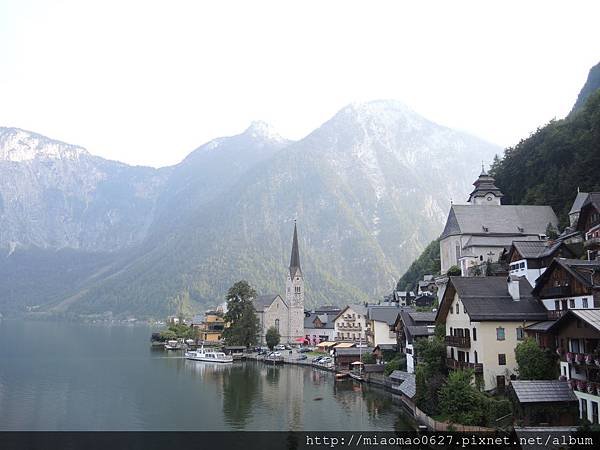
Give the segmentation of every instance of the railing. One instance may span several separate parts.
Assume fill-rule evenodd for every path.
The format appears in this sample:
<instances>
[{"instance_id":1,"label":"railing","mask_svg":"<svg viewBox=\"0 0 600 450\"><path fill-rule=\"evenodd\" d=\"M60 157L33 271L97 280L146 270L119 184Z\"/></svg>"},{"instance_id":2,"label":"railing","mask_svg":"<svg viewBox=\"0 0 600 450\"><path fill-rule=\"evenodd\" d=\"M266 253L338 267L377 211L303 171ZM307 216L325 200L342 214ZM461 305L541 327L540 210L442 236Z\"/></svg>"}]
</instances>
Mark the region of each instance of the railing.
<instances>
[{"instance_id":1,"label":"railing","mask_svg":"<svg viewBox=\"0 0 600 450\"><path fill-rule=\"evenodd\" d=\"M561 360L569 363L583 365L592 365L600 367L600 356L595 355L591 354L569 352L565 352L567 353L561 354Z\"/></svg>"},{"instance_id":2,"label":"railing","mask_svg":"<svg viewBox=\"0 0 600 450\"><path fill-rule=\"evenodd\" d=\"M470 348L471 346L470 337L466 336L445 336L445 342L447 346L449 346L461 348Z\"/></svg>"},{"instance_id":3,"label":"railing","mask_svg":"<svg viewBox=\"0 0 600 450\"><path fill-rule=\"evenodd\" d=\"M548 319L550 320L554 320L559 318L563 316L566 312L566 310L548 310L547 315Z\"/></svg>"},{"instance_id":4,"label":"railing","mask_svg":"<svg viewBox=\"0 0 600 450\"><path fill-rule=\"evenodd\" d=\"M581 392L586 393L591 395L600 396L600 383L583 380L578 380L572 379L568 381L572 390Z\"/></svg>"},{"instance_id":5,"label":"railing","mask_svg":"<svg viewBox=\"0 0 600 450\"><path fill-rule=\"evenodd\" d=\"M447 357L446 362L447 367L451 369L472 369L476 373L483 373L483 363L471 363L455 360Z\"/></svg>"},{"instance_id":6,"label":"railing","mask_svg":"<svg viewBox=\"0 0 600 450\"><path fill-rule=\"evenodd\" d=\"M584 241L584 247L587 249L595 249L600 248L600 237L594 237L588 239Z\"/></svg>"},{"instance_id":7,"label":"railing","mask_svg":"<svg viewBox=\"0 0 600 450\"><path fill-rule=\"evenodd\" d=\"M552 287L546 287L543 291L543 296L546 297L561 297L570 296L571 292L571 290L570 286L556 286Z\"/></svg>"}]
</instances>

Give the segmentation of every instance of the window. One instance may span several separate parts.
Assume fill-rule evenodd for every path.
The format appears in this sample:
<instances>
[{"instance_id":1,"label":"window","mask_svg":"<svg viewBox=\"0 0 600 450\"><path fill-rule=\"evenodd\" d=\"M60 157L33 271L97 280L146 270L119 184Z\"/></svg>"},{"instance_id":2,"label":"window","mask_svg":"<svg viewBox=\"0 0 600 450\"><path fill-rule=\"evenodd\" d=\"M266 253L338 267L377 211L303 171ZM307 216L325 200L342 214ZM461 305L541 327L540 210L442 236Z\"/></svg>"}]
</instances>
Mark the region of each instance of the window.
<instances>
[{"instance_id":1,"label":"window","mask_svg":"<svg viewBox=\"0 0 600 450\"><path fill-rule=\"evenodd\" d=\"M449 335L452 336L453 336L453 329L451 326L449 329Z\"/></svg>"},{"instance_id":2,"label":"window","mask_svg":"<svg viewBox=\"0 0 600 450\"><path fill-rule=\"evenodd\" d=\"M456 309L456 314L459 314L460 312L460 306L457 302Z\"/></svg>"},{"instance_id":3,"label":"window","mask_svg":"<svg viewBox=\"0 0 600 450\"><path fill-rule=\"evenodd\" d=\"M525 264L526 263L522 262L520 264L520 269L524 269L525 268Z\"/></svg>"},{"instance_id":4,"label":"window","mask_svg":"<svg viewBox=\"0 0 600 450\"><path fill-rule=\"evenodd\" d=\"M450 314L453 314L454 310L454 306L452 305L450 309Z\"/></svg>"},{"instance_id":5,"label":"window","mask_svg":"<svg viewBox=\"0 0 600 450\"><path fill-rule=\"evenodd\" d=\"M574 309L575 307L575 300L573 299L569 299L569 307L570 309Z\"/></svg>"},{"instance_id":6,"label":"window","mask_svg":"<svg viewBox=\"0 0 600 450\"><path fill-rule=\"evenodd\" d=\"M477 351L474 351L474 363L477 364L478 362L478 356Z\"/></svg>"},{"instance_id":7,"label":"window","mask_svg":"<svg viewBox=\"0 0 600 450\"><path fill-rule=\"evenodd\" d=\"M472 335L473 341L477 341L477 330L478 329L474 328L472 330Z\"/></svg>"},{"instance_id":8,"label":"window","mask_svg":"<svg viewBox=\"0 0 600 450\"><path fill-rule=\"evenodd\" d=\"M295 286L295 292L296 294L300 294L301 292L301 287L299 286Z\"/></svg>"},{"instance_id":9,"label":"window","mask_svg":"<svg viewBox=\"0 0 600 450\"><path fill-rule=\"evenodd\" d=\"M502 327L498 327L496 330L497 336L497 340L505 340L505 329Z\"/></svg>"},{"instance_id":10,"label":"window","mask_svg":"<svg viewBox=\"0 0 600 450\"><path fill-rule=\"evenodd\" d=\"M498 354L498 364L502 366L506 365L506 354Z\"/></svg>"},{"instance_id":11,"label":"window","mask_svg":"<svg viewBox=\"0 0 600 450\"><path fill-rule=\"evenodd\" d=\"M581 400L580 407L581 417L582 419L586 419L588 418L587 409L587 400L583 398Z\"/></svg>"},{"instance_id":12,"label":"window","mask_svg":"<svg viewBox=\"0 0 600 450\"><path fill-rule=\"evenodd\" d=\"M279 327L279 319L276 319L275 322L275 327L279 333L280 328Z\"/></svg>"},{"instance_id":13,"label":"window","mask_svg":"<svg viewBox=\"0 0 600 450\"><path fill-rule=\"evenodd\" d=\"M598 402L594 401L591 402L592 408L592 422L593 424L597 424L599 423L598 406Z\"/></svg>"},{"instance_id":14,"label":"window","mask_svg":"<svg viewBox=\"0 0 600 450\"><path fill-rule=\"evenodd\" d=\"M582 307L587 309L588 307L588 300L587 298L583 298L582 301Z\"/></svg>"},{"instance_id":15,"label":"window","mask_svg":"<svg viewBox=\"0 0 600 450\"><path fill-rule=\"evenodd\" d=\"M524 329L521 327L517 327L516 330L517 340L523 340L524 338Z\"/></svg>"}]
</instances>

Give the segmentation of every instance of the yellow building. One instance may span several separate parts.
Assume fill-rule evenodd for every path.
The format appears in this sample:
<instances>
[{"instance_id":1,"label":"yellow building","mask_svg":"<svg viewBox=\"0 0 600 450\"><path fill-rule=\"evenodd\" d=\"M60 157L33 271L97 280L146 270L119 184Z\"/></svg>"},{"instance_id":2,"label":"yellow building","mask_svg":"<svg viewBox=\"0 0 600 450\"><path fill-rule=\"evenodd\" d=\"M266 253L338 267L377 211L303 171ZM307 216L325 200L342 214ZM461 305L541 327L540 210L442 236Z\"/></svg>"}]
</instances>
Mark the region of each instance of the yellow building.
<instances>
[{"instance_id":1,"label":"yellow building","mask_svg":"<svg viewBox=\"0 0 600 450\"><path fill-rule=\"evenodd\" d=\"M480 386L487 391L497 389L501 392L516 374L515 347L525 338L524 327L547 318L547 312L541 303L531 296L532 288L526 278L504 277L450 277L436 319L436 323L444 323L446 328L447 364L449 369L472 368Z\"/></svg>"},{"instance_id":2,"label":"yellow building","mask_svg":"<svg viewBox=\"0 0 600 450\"><path fill-rule=\"evenodd\" d=\"M199 339L206 342L217 342L221 340L225 326L225 322L221 313L216 311L207 311L204 316L204 320L198 323L192 323L199 330Z\"/></svg>"}]
</instances>

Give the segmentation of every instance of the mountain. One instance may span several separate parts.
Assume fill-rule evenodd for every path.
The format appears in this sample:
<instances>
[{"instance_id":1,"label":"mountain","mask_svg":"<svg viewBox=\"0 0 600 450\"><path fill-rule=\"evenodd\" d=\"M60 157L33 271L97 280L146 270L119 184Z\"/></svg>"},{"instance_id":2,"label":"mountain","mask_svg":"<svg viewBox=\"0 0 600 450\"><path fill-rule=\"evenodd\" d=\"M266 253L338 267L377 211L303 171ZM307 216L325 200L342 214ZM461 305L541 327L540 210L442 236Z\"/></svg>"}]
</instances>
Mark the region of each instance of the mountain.
<instances>
[{"instance_id":1,"label":"mountain","mask_svg":"<svg viewBox=\"0 0 600 450\"><path fill-rule=\"evenodd\" d=\"M600 89L600 62L590 69L587 80L582 88L574 105L572 109L571 114L576 112L583 108L589 97Z\"/></svg>"},{"instance_id":2,"label":"mountain","mask_svg":"<svg viewBox=\"0 0 600 450\"><path fill-rule=\"evenodd\" d=\"M247 279L262 293L281 292L290 251L292 220L297 218L303 271L307 280L307 299L309 305L374 300L389 292L397 277L441 230L450 200L462 198L478 172L482 160L491 160L498 148L477 138L436 124L420 116L399 102L376 101L349 105L316 130L297 142L285 141L264 123L255 123L241 135L217 139L197 149L179 164L169 169L154 199L154 210L145 218L151 221L142 240L113 252L110 258L78 277L73 289L44 299L42 309L59 313L91 314L111 311L116 314L163 315L173 311L173 297L187 290L196 308L220 301L229 286L238 279Z\"/></svg>"}]
</instances>

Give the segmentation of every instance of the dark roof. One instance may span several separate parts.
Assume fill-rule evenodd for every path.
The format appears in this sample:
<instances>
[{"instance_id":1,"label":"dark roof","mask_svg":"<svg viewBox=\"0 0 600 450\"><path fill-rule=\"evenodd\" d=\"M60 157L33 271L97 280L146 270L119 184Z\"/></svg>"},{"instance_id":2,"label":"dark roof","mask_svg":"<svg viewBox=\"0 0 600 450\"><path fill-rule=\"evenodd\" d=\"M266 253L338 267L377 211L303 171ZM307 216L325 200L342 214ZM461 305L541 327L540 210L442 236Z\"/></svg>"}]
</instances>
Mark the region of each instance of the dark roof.
<instances>
[{"instance_id":1,"label":"dark roof","mask_svg":"<svg viewBox=\"0 0 600 450\"><path fill-rule=\"evenodd\" d=\"M575 213L579 213L580 210L584 202L587 198L588 197L588 193L582 192L578 192L577 195L574 200L571 208L568 214L570 215Z\"/></svg>"},{"instance_id":2,"label":"dark roof","mask_svg":"<svg viewBox=\"0 0 600 450\"><path fill-rule=\"evenodd\" d=\"M507 277L450 277L446 291L436 319L444 318L448 314L449 306L453 299L453 289L458 295L472 321L493 321L497 320L514 321L532 320L541 321L547 319L547 311L543 305L531 296L531 286L525 277L519 278L519 287L520 297L518 301L513 300L508 291Z\"/></svg>"},{"instance_id":3,"label":"dark roof","mask_svg":"<svg viewBox=\"0 0 600 450\"><path fill-rule=\"evenodd\" d=\"M512 388L517 398L520 403L562 402L577 402L577 398L570 387L568 381L554 380L516 380L511 382Z\"/></svg>"},{"instance_id":4,"label":"dark roof","mask_svg":"<svg viewBox=\"0 0 600 450\"><path fill-rule=\"evenodd\" d=\"M394 390L397 390L406 395L407 397L412 398L416 395L416 388L415 375L411 373L404 372L399 370L395 370L390 374L389 378L400 382L400 385L396 388L395 386Z\"/></svg>"},{"instance_id":5,"label":"dark roof","mask_svg":"<svg viewBox=\"0 0 600 450\"><path fill-rule=\"evenodd\" d=\"M547 332L554 324L557 320L554 320L550 321L542 321L525 327L526 330L531 331Z\"/></svg>"},{"instance_id":6,"label":"dark roof","mask_svg":"<svg viewBox=\"0 0 600 450\"><path fill-rule=\"evenodd\" d=\"M296 223L294 222L293 242L292 247L290 263L290 268L289 266L290 274L290 278L294 278L299 271L300 276L302 273L300 265L300 260L298 244L297 231Z\"/></svg>"},{"instance_id":7,"label":"dark roof","mask_svg":"<svg viewBox=\"0 0 600 450\"><path fill-rule=\"evenodd\" d=\"M395 344L379 344L373 348L373 351L379 348L381 350L392 350L396 351L397 349L397 345Z\"/></svg>"},{"instance_id":8,"label":"dark roof","mask_svg":"<svg viewBox=\"0 0 600 450\"><path fill-rule=\"evenodd\" d=\"M261 312L268 308L278 296L281 298L278 294L269 294L267 295L261 295L254 298L253 301L256 312Z\"/></svg>"},{"instance_id":9,"label":"dark roof","mask_svg":"<svg viewBox=\"0 0 600 450\"><path fill-rule=\"evenodd\" d=\"M434 312L409 312L410 317L412 318L415 323L420 322L428 322L432 323L435 322L436 313Z\"/></svg>"},{"instance_id":10,"label":"dark roof","mask_svg":"<svg viewBox=\"0 0 600 450\"><path fill-rule=\"evenodd\" d=\"M371 349L364 349L352 347L353 348L338 348L334 347L334 351L336 355L343 356L357 356L363 353L369 353Z\"/></svg>"},{"instance_id":11,"label":"dark roof","mask_svg":"<svg viewBox=\"0 0 600 450\"><path fill-rule=\"evenodd\" d=\"M581 206L580 210L580 214L577 225L577 230L583 231L586 221L587 215L591 209L595 209L596 211L600 212L600 192L590 192Z\"/></svg>"},{"instance_id":12,"label":"dark roof","mask_svg":"<svg viewBox=\"0 0 600 450\"><path fill-rule=\"evenodd\" d=\"M487 174L483 169L482 172L478 178L473 184L476 188L470 193L468 201L469 201L474 197L482 197L490 193L491 193L497 197L503 197L504 195L496 185L495 187L495 179Z\"/></svg>"},{"instance_id":13,"label":"dark roof","mask_svg":"<svg viewBox=\"0 0 600 450\"><path fill-rule=\"evenodd\" d=\"M367 307L362 304L350 304L341 309L337 314L334 319L335 320L343 314L344 314L347 309L350 308L356 313L361 315L366 316L368 311Z\"/></svg>"},{"instance_id":14,"label":"dark roof","mask_svg":"<svg viewBox=\"0 0 600 450\"><path fill-rule=\"evenodd\" d=\"M579 319L585 322L597 331L600 331L600 309L580 309L578 310L569 310L562 316L552 324L549 330L554 331L561 327L563 324L567 323L571 320Z\"/></svg>"},{"instance_id":15,"label":"dark roof","mask_svg":"<svg viewBox=\"0 0 600 450\"><path fill-rule=\"evenodd\" d=\"M406 328L409 334L414 338L416 337L429 336L433 335L435 331L433 327L423 326L407 326Z\"/></svg>"},{"instance_id":16,"label":"dark roof","mask_svg":"<svg viewBox=\"0 0 600 450\"><path fill-rule=\"evenodd\" d=\"M396 306L383 306L376 305L368 307L368 316L370 320L385 322L390 326L394 324L398 315L400 311L400 308Z\"/></svg>"},{"instance_id":17,"label":"dark roof","mask_svg":"<svg viewBox=\"0 0 600 450\"><path fill-rule=\"evenodd\" d=\"M311 329L316 328L313 324L317 317L324 325L321 329L334 329L334 319L338 313L321 313L311 312L307 315L305 315L304 322L304 329Z\"/></svg>"},{"instance_id":18,"label":"dark roof","mask_svg":"<svg viewBox=\"0 0 600 450\"><path fill-rule=\"evenodd\" d=\"M450 210L444 230L440 238L458 234L477 234L484 235L505 234L517 236L536 235L545 235L548 223L557 226L558 220L554 212L550 206L527 205L453 205Z\"/></svg>"},{"instance_id":19,"label":"dark roof","mask_svg":"<svg viewBox=\"0 0 600 450\"><path fill-rule=\"evenodd\" d=\"M537 295L543 287L546 281L550 279L551 274L557 267L561 267L569 273L584 286L588 287L592 287L592 282L591 278L593 271L600 271L600 261L596 260L590 261L586 260L559 258L555 258L544 272L536 281L536 285L532 294Z\"/></svg>"},{"instance_id":20,"label":"dark roof","mask_svg":"<svg viewBox=\"0 0 600 450\"><path fill-rule=\"evenodd\" d=\"M566 244L562 238L554 241L513 241L511 251L509 255L509 259L512 258L512 253L517 250L523 259L538 259L552 257L562 247L568 251L572 256L576 255L576 249L572 246Z\"/></svg>"}]
</instances>

